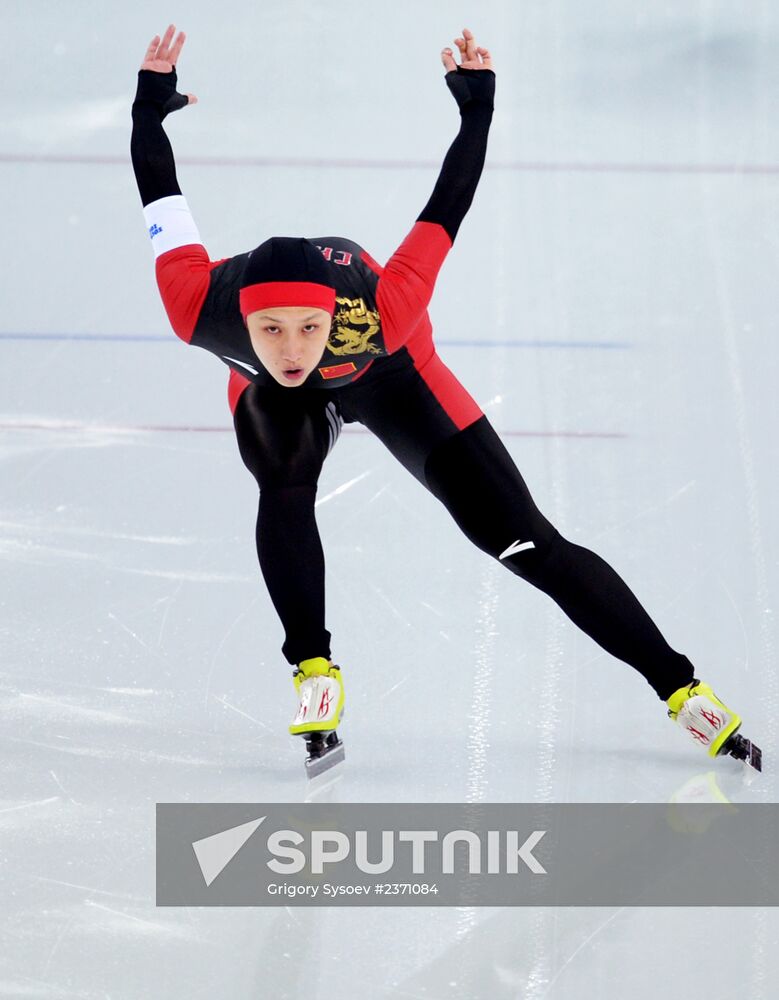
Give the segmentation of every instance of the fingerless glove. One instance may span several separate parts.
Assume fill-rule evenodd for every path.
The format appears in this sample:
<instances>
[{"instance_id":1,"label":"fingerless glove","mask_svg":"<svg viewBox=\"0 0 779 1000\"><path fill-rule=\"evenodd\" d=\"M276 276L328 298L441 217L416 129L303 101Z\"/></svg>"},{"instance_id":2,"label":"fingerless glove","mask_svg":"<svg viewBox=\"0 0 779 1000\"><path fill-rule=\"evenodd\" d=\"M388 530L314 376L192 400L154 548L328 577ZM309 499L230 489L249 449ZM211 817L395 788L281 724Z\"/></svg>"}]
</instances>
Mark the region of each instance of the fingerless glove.
<instances>
[{"instance_id":1,"label":"fingerless glove","mask_svg":"<svg viewBox=\"0 0 779 1000\"><path fill-rule=\"evenodd\" d=\"M157 111L161 121L170 113L180 109L188 104L188 97L177 92L177 76L175 66L170 73L161 73L149 70L139 70L138 75L138 84L133 106L139 104L152 105Z\"/></svg>"},{"instance_id":2,"label":"fingerless glove","mask_svg":"<svg viewBox=\"0 0 779 1000\"><path fill-rule=\"evenodd\" d=\"M459 66L445 75L445 82L456 101L460 110L473 104L482 104L492 108L494 104L495 84L495 75L494 71L486 69L475 70L471 69L464 69Z\"/></svg>"}]
</instances>

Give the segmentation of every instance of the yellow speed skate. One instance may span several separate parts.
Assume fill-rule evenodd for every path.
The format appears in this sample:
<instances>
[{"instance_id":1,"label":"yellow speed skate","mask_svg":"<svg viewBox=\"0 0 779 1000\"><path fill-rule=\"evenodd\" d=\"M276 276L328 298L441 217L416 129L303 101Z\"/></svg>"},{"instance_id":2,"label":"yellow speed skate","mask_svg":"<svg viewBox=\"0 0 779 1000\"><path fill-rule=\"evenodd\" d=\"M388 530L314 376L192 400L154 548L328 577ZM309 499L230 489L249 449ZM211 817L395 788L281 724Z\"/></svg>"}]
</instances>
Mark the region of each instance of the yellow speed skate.
<instances>
[{"instance_id":1,"label":"yellow speed skate","mask_svg":"<svg viewBox=\"0 0 779 1000\"><path fill-rule=\"evenodd\" d=\"M695 743L705 748L711 757L727 754L746 762L758 771L762 771L762 756L760 748L738 733L742 721L740 716L724 704L714 693L708 684L695 679L690 684L680 688L667 699L669 717L676 721Z\"/></svg>"},{"instance_id":2,"label":"yellow speed skate","mask_svg":"<svg viewBox=\"0 0 779 1000\"><path fill-rule=\"evenodd\" d=\"M305 764L308 777L316 776L344 759L344 747L336 732L344 711L344 691L340 668L325 657L316 657L302 661L293 673L293 681L299 700L298 708L289 730L290 734L303 737L306 741L307 757Z\"/></svg>"}]
</instances>

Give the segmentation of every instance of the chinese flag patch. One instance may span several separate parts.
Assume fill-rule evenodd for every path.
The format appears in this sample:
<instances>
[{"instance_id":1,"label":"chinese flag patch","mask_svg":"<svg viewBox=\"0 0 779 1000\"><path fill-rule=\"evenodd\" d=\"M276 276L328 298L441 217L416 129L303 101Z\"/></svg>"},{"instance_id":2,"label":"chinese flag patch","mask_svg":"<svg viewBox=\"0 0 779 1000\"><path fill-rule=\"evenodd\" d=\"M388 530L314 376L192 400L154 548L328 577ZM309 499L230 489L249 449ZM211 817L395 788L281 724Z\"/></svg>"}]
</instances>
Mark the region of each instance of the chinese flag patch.
<instances>
[{"instance_id":1,"label":"chinese flag patch","mask_svg":"<svg viewBox=\"0 0 779 1000\"><path fill-rule=\"evenodd\" d=\"M353 362L349 362L336 365L323 367L318 369L323 379L331 379L344 376L356 371L358 366Z\"/></svg>"}]
</instances>

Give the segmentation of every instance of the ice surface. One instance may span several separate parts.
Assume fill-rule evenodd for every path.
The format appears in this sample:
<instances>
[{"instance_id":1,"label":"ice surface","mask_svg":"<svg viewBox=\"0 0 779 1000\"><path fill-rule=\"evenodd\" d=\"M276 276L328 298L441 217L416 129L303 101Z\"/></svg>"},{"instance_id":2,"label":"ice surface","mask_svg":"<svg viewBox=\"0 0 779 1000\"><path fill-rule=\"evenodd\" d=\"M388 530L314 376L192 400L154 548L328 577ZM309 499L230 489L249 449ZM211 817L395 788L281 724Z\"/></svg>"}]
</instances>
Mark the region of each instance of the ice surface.
<instances>
[{"instance_id":1,"label":"ice surface","mask_svg":"<svg viewBox=\"0 0 779 1000\"><path fill-rule=\"evenodd\" d=\"M681 1L671 4L497 2L216 4L56 4L33 0L0 11L10 64L0 96L3 208L0 339L1 779L2 934L0 996L68 998L491 998L688 998L716 980L713 996L773 997L779 968L779 918L774 910L157 909L154 904L154 803L162 801L558 801L665 801L710 769L733 802L776 801L776 530L779 139L776 111L779 10L769 2ZM645 682L578 632L551 603L469 545L436 502L367 434L348 427L323 469L318 516L328 558L328 621L348 683L347 764L319 790L306 785L300 744L285 735L293 705L280 628L259 576L253 543L256 491L233 442L222 365L175 340L162 311L128 156L129 110L139 58L167 17L189 32L179 79L201 102L168 121L182 184L212 257L244 251L270 234L344 233L386 260L425 203L458 119L437 56L466 23L492 49L500 75L488 170L438 285L431 312L441 353L498 427L543 510L567 536L600 552L633 586L667 636L746 718L744 730L763 744L767 771L750 782L736 761L708 763L674 731Z\"/></svg>"}]
</instances>

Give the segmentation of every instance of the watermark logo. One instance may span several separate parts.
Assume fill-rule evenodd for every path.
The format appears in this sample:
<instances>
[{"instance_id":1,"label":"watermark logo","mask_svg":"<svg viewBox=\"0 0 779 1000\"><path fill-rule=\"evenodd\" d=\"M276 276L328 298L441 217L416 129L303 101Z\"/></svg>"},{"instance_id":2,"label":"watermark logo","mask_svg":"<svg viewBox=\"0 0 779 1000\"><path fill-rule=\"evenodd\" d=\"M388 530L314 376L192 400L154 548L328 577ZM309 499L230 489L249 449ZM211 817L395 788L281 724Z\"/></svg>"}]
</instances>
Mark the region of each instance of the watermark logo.
<instances>
[{"instance_id":1,"label":"watermark logo","mask_svg":"<svg viewBox=\"0 0 779 1000\"><path fill-rule=\"evenodd\" d=\"M193 842L192 846L206 885L210 885L224 869L267 817L263 817L228 829Z\"/></svg>"},{"instance_id":2,"label":"watermark logo","mask_svg":"<svg viewBox=\"0 0 779 1000\"><path fill-rule=\"evenodd\" d=\"M346 804L302 803L157 804L157 905L164 906L399 905L510 906L756 906L779 905L779 805L676 801L666 804Z\"/></svg>"},{"instance_id":3,"label":"watermark logo","mask_svg":"<svg viewBox=\"0 0 779 1000\"><path fill-rule=\"evenodd\" d=\"M398 865L404 874L423 875L432 870L436 874L453 875L456 870L457 847L463 844L465 870L469 875L481 874L483 870L491 874L519 874L521 864L534 874L547 874L545 869L532 852L547 831L534 831L522 840L518 831L487 830L485 841L473 831L461 829L450 831L442 836L435 830L381 830L379 838L364 828L350 834L334 829L314 829L306 837L297 830L281 829L271 833L266 839L267 859L263 864L276 875L296 875L306 872L318 876L350 859L362 874L387 875ZM212 883L265 820L264 816L192 842L206 886Z\"/></svg>"}]
</instances>

